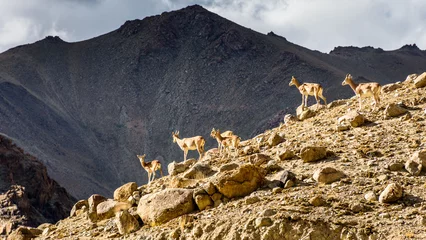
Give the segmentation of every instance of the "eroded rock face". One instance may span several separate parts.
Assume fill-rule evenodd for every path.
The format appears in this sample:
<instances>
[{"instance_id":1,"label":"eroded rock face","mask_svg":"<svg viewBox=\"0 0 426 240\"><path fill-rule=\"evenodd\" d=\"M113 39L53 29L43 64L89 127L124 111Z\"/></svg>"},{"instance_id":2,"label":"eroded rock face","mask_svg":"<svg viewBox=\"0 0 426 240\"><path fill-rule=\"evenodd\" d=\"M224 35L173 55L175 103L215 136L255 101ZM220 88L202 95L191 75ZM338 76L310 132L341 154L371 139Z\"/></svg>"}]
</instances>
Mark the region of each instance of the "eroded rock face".
<instances>
[{"instance_id":1,"label":"eroded rock face","mask_svg":"<svg viewBox=\"0 0 426 240\"><path fill-rule=\"evenodd\" d=\"M252 164L245 164L234 170L225 172L220 174L214 181L215 186L219 192L228 198L239 197L245 196L256 190L260 186L264 179L264 174L259 168Z\"/></svg>"},{"instance_id":2,"label":"eroded rock face","mask_svg":"<svg viewBox=\"0 0 426 240\"><path fill-rule=\"evenodd\" d=\"M313 175L313 179L319 183L323 183L328 184L339 180L346 175L342 172L331 167L325 167L316 170Z\"/></svg>"},{"instance_id":3,"label":"eroded rock face","mask_svg":"<svg viewBox=\"0 0 426 240\"><path fill-rule=\"evenodd\" d=\"M300 151L300 155L301 159L305 162L311 162L315 161L320 160L326 157L327 153L326 149L325 147L321 147L307 146L308 147L303 147Z\"/></svg>"},{"instance_id":4,"label":"eroded rock face","mask_svg":"<svg viewBox=\"0 0 426 240\"><path fill-rule=\"evenodd\" d=\"M187 189L176 189L167 189L156 193L144 195L140 200L137 211L143 222L152 226L157 226L162 224L182 215L187 214L192 212L197 208L193 199L193 190Z\"/></svg>"},{"instance_id":5,"label":"eroded rock face","mask_svg":"<svg viewBox=\"0 0 426 240\"><path fill-rule=\"evenodd\" d=\"M138 187L136 183L134 182L130 182L126 184L125 184L114 191L114 200L120 202L126 202L130 196L132 196L134 191L136 191Z\"/></svg>"},{"instance_id":6,"label":"eroded rock face","mask_svg":"<svg viewBox=\"0 0 426 240\"><path fill-rule=\"evenodd\" d=\"M379 202L384 203L390 203L394 202L398 200L402 197L403 193L403 189L399 184L395 183L392 183L388 185L387 186L380 195L379 198Z\"/></svg>"}]
</instances>

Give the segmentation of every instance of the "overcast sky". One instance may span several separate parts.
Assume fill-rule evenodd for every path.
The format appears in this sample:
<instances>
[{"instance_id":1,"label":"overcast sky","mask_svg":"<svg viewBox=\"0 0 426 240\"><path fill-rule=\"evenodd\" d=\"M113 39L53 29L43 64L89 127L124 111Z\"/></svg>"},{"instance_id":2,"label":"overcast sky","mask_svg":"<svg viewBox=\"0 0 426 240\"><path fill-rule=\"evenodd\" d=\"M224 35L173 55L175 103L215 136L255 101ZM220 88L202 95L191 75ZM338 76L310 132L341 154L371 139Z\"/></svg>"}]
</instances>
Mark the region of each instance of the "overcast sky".
<instances>
[{"instance_id":1,"label":"overcast sky","mask_svg":"<svg viewBox=\"0 0 426 240\"><path fill-rule=\"evenodd\" d=\"M73 42L88 39L115 30L127 20L140 19L167 11L176 10L189 5L199 4L207 9L239 24L265 34L272 31L292 42L305 47L327 53L336 46L367 46L380 47L386 50L397 49L406 44L416 43L422 50L426 50L426 1L422 0L0 0L0 53L14 46L35 42L49 35L60 36L64 41Z\"/></svg>"}]
</instances>

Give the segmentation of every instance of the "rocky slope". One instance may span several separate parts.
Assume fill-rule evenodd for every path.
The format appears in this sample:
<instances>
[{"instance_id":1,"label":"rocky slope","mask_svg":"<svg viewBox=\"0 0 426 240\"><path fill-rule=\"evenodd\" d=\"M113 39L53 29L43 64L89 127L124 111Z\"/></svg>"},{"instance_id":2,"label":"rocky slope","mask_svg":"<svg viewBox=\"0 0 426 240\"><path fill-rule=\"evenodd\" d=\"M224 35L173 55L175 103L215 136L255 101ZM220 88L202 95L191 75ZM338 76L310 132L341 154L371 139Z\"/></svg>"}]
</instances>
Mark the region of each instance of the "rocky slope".
<instances>
[{"instance_id":1,"label":"rocky slope","mask_svg":"<svg viewBox=\"0 0 426 240\"><path fill-rule=\"evenodd\" d=\"M253 136L267 128L276 127L282 117L301 103L299 92L288 84L293 74L302 82L318 82L324 86L324 93L328 100L352 96L351 89L339 86L348 71L358 80L375 80L381 83L394 82L413 72L422 72L426 63L426 53L415 46L406 46L394 51L385 51L373 48L340 47L327 54L307 49L289 42L284 38L271 33L264 35L238 25L206 10L199 6L191 6L184 9L138 20L128 21L115 31L86 41L71 43L65 42L57 37L48 37L33 44L17 47L0 54L0 132L12 137L19 146L39 159L46 165L50 175L76 197L86 198L95 192L109 196L115 188L129 181L144 182L146 177L135 154L147 154L147 159L159 159L164 165L182 158L182 152L172 141L171 134L172 130L180 130L182 137L202 135L207 139L207 148L214 146L215 141L207 137L212 127L234 131L245 139Z\"/></svg>"},{"instance_id":2,"label":"rocky slope","mask_svg":"<svg viewBox=\"0 0 426 240\"><path fill-rule=\"evenodd\" d=\"M147 239L419 239L425 239L426 212L425 197L426 134L424 130L426 125L426 87L416 88L411 77L404 81L383 87L382 103L379 109L373 111L370 105L371 99L364 100L364 109L360 112L353 112L359 106L356 98L335 101L317 110L311 108L315 115L302 121L288 115L278 128L268 130L252 139L241 142L237 157L219 157L217 150L211 148L200 162L193 160L169 164L169 175L137 188L136 183L129 183L116 190L110 201L95 195L76 204L73 216L60 221L53 225L40 227L44 231L38 239L73 238L85 239L96 238ZM192 191L193 199L186 200L187 191ZM426 86L426 72L423 77Z\"/></svg>"},{"instance_id":3,"label":"rocky slope","mask_svg":"<svg viewBox=\"0 0 426 240\"><path fill-rule=\"evenodd\" d=\"M53 180L48 176L46 167L34 157L26 154L6 137L0 135L0 235L7 235L14 229L21 225L30 226L36 226L48 222L53 223L69 215L69 213L75 201L57 182Z\"/></svg>"}]
</instances>

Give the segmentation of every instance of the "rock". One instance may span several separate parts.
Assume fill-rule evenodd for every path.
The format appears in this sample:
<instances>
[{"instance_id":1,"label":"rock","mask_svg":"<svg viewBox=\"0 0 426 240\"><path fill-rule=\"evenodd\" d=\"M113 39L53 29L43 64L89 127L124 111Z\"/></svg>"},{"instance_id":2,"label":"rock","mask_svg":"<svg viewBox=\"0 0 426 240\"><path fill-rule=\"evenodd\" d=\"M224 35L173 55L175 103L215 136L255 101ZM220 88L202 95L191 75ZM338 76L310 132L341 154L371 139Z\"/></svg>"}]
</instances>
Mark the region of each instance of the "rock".
<instances>
[{"instance_id":1,"label":"rock","mask_svg":"<svg viewBox=\"0 0 426 240\"><path fill-rule=\"evenodd\" d=\"M243 149L243 152L245 155L249 155L253 154L254 150L252 146L250 144L249 146L245 146Z\"/></svg>"},{"instance_id":2,"label":"rock","mask_svg":"<svg viewBox=\"0 0 426 240\"><path fill-rule=\"evenodd\" d=\"M275 187L272 189L272 193L276 194L281 193L283 192L283 188L279 187Z\"/></svg>"},{"instance_id":3,"label":"rock","mask_svg":"<svg viewBox=\"0 0 426 240\"><path fill-rule=\"evenodd\" d=\"M222 199L223 196L224 195L218 192L217 192L212 195L211 196L212 200L215 201Z\"/></svg>"},{"instance_id":4,"label":"rock","mask_svg":"<svg viewBox=\"0 0 426 240\"><path fill-rule=\"evenodd\" d=\"M421 215L417 216L418 225L422 226L426 226L426 217L424 216L419 216Z\"/></svg>"},{"instance_id":5,"label":"rock","mask_svg":"<svg viewBox=\"0 0 426 240\"><path fill-rule=\"evenodd\" d=\"M350 111L345 115L341 117L339 117L337 121L338 125L345 125L345 123L347 123L351 126L353 127L357 127L361 126L365 123L365 119L366 120L364 116L356 111Z\"/></svg>"},{"instance_id":6,"label":"rock","mask_svg":"<svg viewBox=\"0 0 426 240\"><path fill-rule=\"evenodd\" d=\"M302 112L301 106L299 107L298 107L296 111L297 113L297 118L301 121L303 121L304 120L315 116L315 112L309 109L310 108L305 108Z\"/></svg>"},{"instance_id":7,"label":"rock","mask_svg":"<svg viewBox=\"0 0 426 240\"><path fill-rule=\"evenodd\" d=\"M295 183L293 180L289 180L285 183L284 188L285 189L287 189L292 187L296 184Z\"/></svg>"},{"instance_id":8,"label":"rock","mask_svg":"<svg viewBox=\"0 0 426 240\"><path fill-rule=\"evenodd\" d=\"M140 227L138 220L134 217L126 210L118 212L117 213L115 217L115 222L119 232L122 235L124 235L138 230Z\"/></svg>"},{"instance_id":9,"label":"rock","mask_svg":"<svg viewBox=\"0 0 426 240\"><path fill-rule=\"evenodd\" d=\"M296 178L295 174L287 170L286 170L284 171L283 171L279 173L278 172L279 180L282 184L282 186L284 186L286 185L288 181L292 181L294 185L295 180L296 182Z\"/></svg>"},{"instance_id":10,"label":"rock","mask_svg":"<svg viewBox=\"0 0 426 240\"><path fill-rule=\"evenodd\" d=\"M411 157L410 159L413 161L414 161L421 164L424 169L426 169L426 150L419 150L421 151L416 151Z\"/></svg>"},{"instance_id":11,"label":"rock","mask_svg":"<svg viewBox=\"0 0 426 240\"><path fill-rule=\"evenodd\" d=\"M322 198L324 197L319 196L315 196L311 198L310 197L309 202L310 204L316 207L325 205L326 203L324 199Z\"/></svg>"},{"instance_id":12,"label":"rock","mask_svg":"<svg viewBox=\"0 0 426 240\"><path fill-rule=\"evenodd\" d=\"M396 183L392 183L388 185L380 195L379 198L379 202L384 203L390 203L394 202L398 200L402 197L403 192L403 188L398 184Z\"/></svg>"},{"instance_id":13,"label":"rock","mask_svg":"<svg viewBox=\"0 0 426 240\"><path fill-rule=\"evenodd\" d=\"M422 88L426 86L426 72L423 73L416 78L414 80L414 84L416 88Z\"/></svg>"},{"instance_id":14,"label":"rock","mask_svg":"<svg viewBox=\"0 0 426 240\"><path fill-rule=\"evenodd\" d=\"M191 166L197 162L198 161L192 158L185 161L184 162L178 163L175 161L174 161L168 165L168 171L171 176L174 176L180 173L184 172Z\"/></svg>"},{"instance_id":15,"label":"rock","mask_svg":"<svg viewBox=\"0 0 426 240\"><path fill-rule=\"evenodd\" d=\"M76 202L70 212L70 217L72 217L76 216L76 211L81 209L83 206L87 208L85 209L89 209L89 207L88 200L79 200L77 203Z\"/></svg>"},{"instance_id":16,"label":"rock","mask_svg":"<svg viewBox=\"0 0 426 240\"><path fill-rule=\"evenodd\" d=\"M327 107L328 109L339 106L344 105L347 103L347 100L343 99L341 99L333 101L327 105Z\"/></svg>"},{"instance_id":17,"label":"rock","mask_svg":"<svg viewBox=\"0 0 426 240\"><path fill-rule=\"evenodd\" d=\"M412 159L408 159L405 164L405 168L410 174L414 176L418 176L421 172L422 168L422 164Z\"/></svg>"},{"instance_id":18,"label":"rock","mask_svg":"<svg viewBox=\"0 0 426 240\"><path fill-rule=\"evenodd\" d=\"M273 223L272 219L268 217L259 217L261 218L256 218L255 223L256 227L262 227L271 226Z\"/></svg>"},{"instance_id":19,"label":"rock","mask_svg":"<svg viewBox=\"0 0 426 240\"><path fill-rule=\"evenodd\" d=\"M252 155L249 158L249 162L255 165L255 166L259 166L267 162L270 158L269 156L264 154L257 153Z\"/></svg>"},{"instance_id":20,"label":"rock","mask_svg":"<svg viewBox=\"0 0 426 240\"><path fill-rule=\"evenodd\" d=\"M411 83L419 76L416 74L411 74L407 76L405 81L403 82L406 83Z\"/></svg>"},{"instance_id":21,"label":"rock","mask_svg":"<svg viewBox=\"0 0 426 240\"><path fill-rule=\"evenodd\" d=\"M205 209L209 206L213 206L214 204L213 200L210 197L204 189L200 188L199 188L195 190L194 189L193 197L197 206L198 206L199 210L201 211Z\"/></svg>"},{"instance_id":22,"label":"rock","mask_svg":"<svg viewBox=\"0 0 426 240\"><path fill-rule=\"evenodd\" d=\"M212 195L215 193L216 193L216 188L213 183L209 182L206 183L202 186L203 188L207 193L207 194Z\"/></svg>"},{"instance_id":23,"label":"rock","mask_svg":"<svg viewBox=\"0 0 426 240\"><path fill-rule=\"evenodd\" d=\"M203 232L202 226L201 228L199 225L197 225L193 228L192 233L196 238L200 238L202 236Z\"/></svg>"},{"instance_id":24,"label":"rock","mask_svg":"<svg viewBox=\"0 0 426 240\"><path fill-rule=\"evenodd\" d=\"M276 210L272 209L267 209L263 211L263 213L262 211L260 215L264 217L269 217L274 215L278 212Z\"/></svg>"},{"instance_id":25,"label":"rock","mask_svg":"<svg viewBox=\"0 0 426 240\"><path fill-rule=\"evenodd\" d=\"M383 182L387 180L388 179L388 175L386 174L382 174L378 176L377 179L379 182Z\"/></svg>"},{"instance_id":26,"label":"rock","mask_svg":"<svg viewBox=\"0 0 426 240\"><path fill-rule=\"evenodd\" d=\"M395 83L393 83L387 84L383 86L382 87L382 92L384 93L388 93L396 90L397 89L401 88L402 86L403 85L399 82Z\"/></svg>"},{"instance_id":27,"label":"rock","mask_svg":"<svg viewBox=\"0 0 426 240\"><path fill-rule=\"evenodd\" d=\"M343 172L337 170L331 167L325 167L318 169L314 172L313 177L313 179L319 183L323 183L328 184L339 180L343 177L345 176Z\"/></svg>"},{"instance_id":28,"label":"rock","mask_svg":"<svg viewBox=\"0 0 426 240\"><path fill-rule=\"evenodd\" d=\"M214 174L214 172L211 168L209 164L200 162L192 166L188 171L184 173L183 177L185 178L192 179L202 179L210 176Z\"/></svg>"},{"instance_id":29,"label":"rock","mask_svg":"<svg viewBox=\"0 0 426 240\"><path fill-rule=\"evenodd\" d=\"M92 222L96 222L98 217L97 216L97 208L98 204L107 200L106 198L98 194L94 194L89 197L88 202L89 208L89 212L88 216L89 218Z\"/></svg>"},{"instance_id":30,"label":"rock","mask_svg":"<svg viewBox=\"0 0 426 240\"><path fill-rule=\"evenodd\" d=\"M321 147L307 146L308 147L303 147L300 151L300 155L301 159L305 162L311 162L315 161L320 160L326 157L327 153L326 149L325 147Z\"/></svg>"},{"instance_id":31,"label":"rock","mask_svg":"<svg viewBox=\"0 0 426 240\"><path fill-rule=\"evenodd\" d=\"M250 196L252 197L248 197L245 201L245 202L247 205L256 203L262 200L257 196Z\"/></svg>"},{"instance_id":32,"label":"rock","mask_svg":"<svg viewBox=\"0 0 426 240\"><path fill-rule=\"evenodd\" d=\"M351 204L350 208L352 212L356 213L363 212L365 210L365 206L363 204L359 203L353 203L355 204Z\"/></svg>"},{"instance_id":33,"label":"rock","mask_svg":"<svg viewBox=\"0 0 426 240\"><path fill-rule=\"evenodd\" d=\"M287 160L290 159L291 159L296 156L295 155L293 151L288 149L282 149L284 150L277 151L277 159L281 161Z\"/></svg>"},{"instance_id":34,"label":"rock","mask_svg":"<svg viewBox=\"0 0 426 240\"><path fill-rule=\"evenodd\" d=\"M261 186L264 179L264 172L260 169L254 165L250 164L246 164L241 166L237 169L219 174L219 176L213 181L218 191L228 198L241 197L245 196L256 190L257 188Z\"/></svg>"},{"instance_id":35,"label":"rock","mask_svg":"<svg viewBox=\"0 0 426 240\"><path fill-rule=\"evenodd\" d=\"M282 170L282 167L278 165L278 163L274 160L269 160L265 168L267 172L268 173L272 173L270 172L278 171Z\"/></svg>"},{"instance_id":36,"label":"rock","mask_svg":"<svg viewBox=\"0 0 426 240\"><path fill-rule=\"evenodd\" d=\"M295 116L290 114L286 114L284 117L284 123L287 125L289 125L293 123L298 121L298 118Z\"/></svg>"},{"instance_id":37,"label":"rock","mask_svg":"<svg viewBox=\"0 0 426 240\"><path fill-rule=\"evenodd\" d=\"M368 191L370 192L367 192L364 196L365 199L370 202L377 201L377 197L375 193L372 191Z\"/></svg>"},{"instance_id":38,"label":"rock","mask_svg":"<svg viewBox=\"0 0 426 240\"><path fill-rule=\"evenodd\" d=\"M171 231L169 235L170 239L179 239L179 238L181 234L181 229L179 228L174 229L173 231Z\"/></svg>"},{"instance_id":39,"label":"rock","mask_svg":"<svg viewBox=\"0 0 426 240\"><path fill-rule=\"evenodd\" d=\"M222 165L219 170L219 172L223 172L233 170L239 167L239 165L235 163L230 163L228 164Z\"/></svg>"},{"instance_id":40,"label":"rock","mask_svg":"<svg viewBox=\"0 0 426 240\"><path fill-rule=\"evenodd\" d=\"M110 199L102 202L97 205L97 220L99 221L107 219L114 217L116 213L122 210L126 210L130 208L131 208L131 204L130 204L126 202L118 202Z\"/></svg>"},{"instance_id":41,"label":"rock","mask_svg":"<svg viewBox=\"0 0 426 240\"><path fill-rule=\"evenodd\" d=\"M336 126L336 131L340 131L339 132L348 130L350 129L350 125L345 125L347 124L340 125L340 124Z\"/></svg>"},{"instance_id":42,"label":"rock","mask_svg":"<svg viewBox=\"0 0 426 240\"><path fill-rule=\"evenodd\" d=\"M391 171L400 171L404 168L404 164L403 164L399 162L391 162L388 166L387 168Z\"/></svg>"},{"instance_id":43,"label":"rock","mask_svg":"<svg viewBox=\"0 0 426 240\"><path fill-rule=\"evenodd\" d=\"M114 196L114 200L120 202L126 202L130 196L132 196L134 191L136 191L138 187L136 183L134 182L130 182L128 183L123 185L115 190L113 196Z\"/></svg>"},{"instance_id":44,"label":"rock","mask_svg":"<svg viewBox=\"0 0 426 240\"><path fill-rule=\"evenodd\" d=\"M275 132L273 133L272 133L270 137L269 136L267 143L268 141L268 145L271 147L275 146L285 141L285 139L283 138Z\"/></svg>"},{"instance_id":45,"label":"rock","mask_svg":"<svg viewBox=\"0 0 426 240\"><path fill-rule=\"evenodd\" d=\"M404 108L399 105L392 103L390 104L388 104L385 109L384 112L387 117L397 117L408 112L408 110Z\"/></svg>"},{"instance_id":46,"label":"rock","mask_svg":"<svg viewBox=\"0 0 426 240\"><path fill-rule=\"evenodd\" d=\"M29 240L33 239L42 234L43 231L39 229L29 227L21 226L14 230L8 237L7 235L7 240Z\"/></svg>"},{"instance_id":47,"label":"rock","mask_svg":"<svg viewBox=\"0 0 426 240\"><path fill-rule=\"evenodd\" d=\"M155 193L144 195L140 200L137 211L143 222L152 226L157 226L182 215L187 214L192 212L197 208L193 199L193 190L187 189L172 189L166 189Z\"/></svg>"}]
</instances>

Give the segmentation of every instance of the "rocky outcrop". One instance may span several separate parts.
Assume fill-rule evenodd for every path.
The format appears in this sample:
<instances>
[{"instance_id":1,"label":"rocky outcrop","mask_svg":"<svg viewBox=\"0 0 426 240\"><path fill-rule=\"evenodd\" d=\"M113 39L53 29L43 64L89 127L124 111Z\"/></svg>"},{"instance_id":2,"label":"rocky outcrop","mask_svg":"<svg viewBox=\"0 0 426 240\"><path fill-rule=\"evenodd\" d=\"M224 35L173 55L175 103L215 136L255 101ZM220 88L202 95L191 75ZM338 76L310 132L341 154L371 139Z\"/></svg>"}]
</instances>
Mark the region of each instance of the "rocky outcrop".
<instances>
[{"instance_id":1,"label":"rocky outcrop","mask_svg":"<svg viewBox=\"0 0 426 240\"><path fill-rule=\"evenodd\" d=\"M174 176L178 174L186 171L186 170L197 162L196 159L189 159L187 160L179 163L175 161L174 161L168 165L168 171L171 176Z\"/></svg>"},{"instance_id":2,"label":"rocky outcrop","mask_svg":"<svg viewBox=\"0 0 426 240\"><path fill-rule=\"evenodd\" d=\"M423 73L416 78L414 80L414 84L416 88L422 88L426 86L426 72Z\"/></svg>"},{"instance_id":3,"label":"rocky outcrop","mask_svg":"<svg viewBox=\"0 0 426 240\"><path fill-rule=\"evenodd\" d=\"M136 191L138 187L136 183L134 182L130 182L118 188L114 191L114 200L116 201L123 202L127 202L130 196L131 197L132 197L134 192Z\"/></svg>"},{"instance_id":4,"label":"rocky outcrop","mask_svg":"<svg viewBox=\"0 0 426 240\"><path fill-rule=\"evenodd\" d=\"M196 205L193 199L193 190L185 189L167 189L156 193L144 195L141 199L138 206L137 212L144 223L153 226L157 226L167 222L175 218L185 214L193 212L196 208Z\"/></svg>"}]
</instances>

